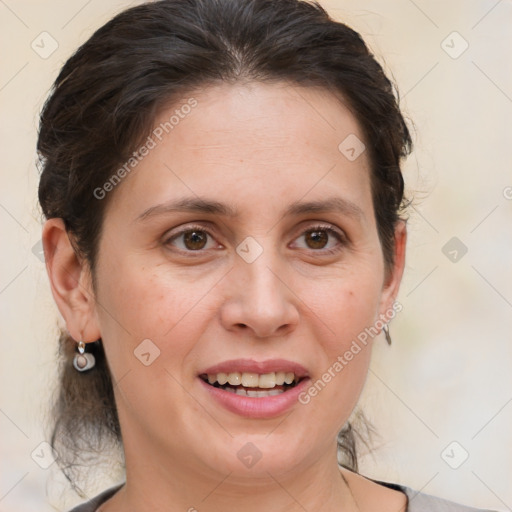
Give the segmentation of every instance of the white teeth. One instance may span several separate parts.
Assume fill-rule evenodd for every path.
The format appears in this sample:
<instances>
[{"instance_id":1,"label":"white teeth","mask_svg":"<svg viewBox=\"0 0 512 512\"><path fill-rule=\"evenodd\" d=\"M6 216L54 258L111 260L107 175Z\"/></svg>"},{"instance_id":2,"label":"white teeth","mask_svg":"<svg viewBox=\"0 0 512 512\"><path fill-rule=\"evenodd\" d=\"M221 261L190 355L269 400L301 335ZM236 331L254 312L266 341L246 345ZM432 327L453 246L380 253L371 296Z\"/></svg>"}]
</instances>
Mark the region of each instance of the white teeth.
<instances>
[{"instance_id":1,"label":"white teeth","mask_svg":"<svg viewBox=\"0 0 512 512\"><path fill-rule=\"evenodd\" d=\"M239 394L243 396L263 398L263 397L274 396L278 395L284 392L284 390L280 389L273 389L268 391L262 390L246 390L248 391L242 390L246 393L239 393L237 388L237 394Z\"/></svg>"},{"instance_id":2,"label":"white teeth","mask_svg":"<svg viewBox=\"0 0 512 512\"><path fill-rule=\"evenodd\" d=\"M276 384L277 385L283 385L285 381L285 372L276 372L276 378L275 376Z\"/></svg>"},{"instance_id":3,"label":"white teeth","mask_svg":"<svg viewBox=\"0 0 512 512\"><path fill-rule=\"evenodd\" d=\"M241 382L244 387L258 387L259 382L259 378L258 374L254 373L247 373L243 372L241 378Z\"/></svg>"},{"instance_id":4,"label":"white teeth","mask_svg":"<svg viewBox=\"0 0 512 512\"><path fill-rule=\"evenodd\" d=\"M235 373L230 373L228 376L228 380L229 384L238 386L239 385L241 384L241 374L237 372L233 372Z\"/></svg>"},{"instance_id":5,"label":"white teeth","mask_svg":"<svg viewBox=\"0 0 512 512\"><path fill-rule=\"evenodd\" d=\"M263 388L274 388L276 385L276 380L275 373L271 373L263 374L259 376L258 387Z\"/></svg>"},{"instance_id":6,"label":"white teeth","mask_svg":"<svg viewBox=\"0 0 512 512\"><path fill-rule=\"evenodd\" d=\"M216 375L216 379L219 384L222 385L226 384L228 380L228 375L225 373L219 373Z\"/></svg>"},{"instance_id":7,"label":"white teeth","mask_svg":"<svg viewBox=\"0 0 512 512\"><path fill-rule=\"evenodd\" d=\"M259 374L250 372L238 372L210 374L207 375L208 384L213 384L217 383L222 386L228 384L231 386L237 386L236 393L240 389L245 392L240 386L247 388L254 388L271 389L285 384L289 385L294 382L298 382L298 379L293 372L280 372L271 372L263 374Z\"/></svg>"},{"instance_id":8,"label":"white teeth","mask_svg":"<svg viewBox=\"0 0 512 512\"><path fill-rule=\"evenodd\" d=\"M235 387L226 386L222 388L225 391L242 396L254 398L261 398L271 396L275 396L280 394L285 391L282 389L272 389L268 391L262 390L247 390L242 387L233 388Z\"/></svg>"}]
</instances>

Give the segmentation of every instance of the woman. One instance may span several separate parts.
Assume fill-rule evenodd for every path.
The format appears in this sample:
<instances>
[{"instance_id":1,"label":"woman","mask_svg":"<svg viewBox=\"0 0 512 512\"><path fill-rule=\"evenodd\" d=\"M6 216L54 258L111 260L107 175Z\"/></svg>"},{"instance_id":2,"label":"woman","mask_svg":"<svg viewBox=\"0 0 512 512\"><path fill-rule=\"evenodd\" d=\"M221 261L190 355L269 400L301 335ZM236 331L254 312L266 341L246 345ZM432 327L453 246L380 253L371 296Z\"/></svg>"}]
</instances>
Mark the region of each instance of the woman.
<instances>
[{"instance_id":1,"label":"woman","mask_svg":"<svg viewBox=\"0 0 512 512\"><path fill-rule=\"evenodd\" d=\"M64 355L61 388L52 443L68 476L87 446L112 438L122 444L127 481L79 507L74 511L262 510L390 511L475 510L420 493L401 485L373 481L358 474L353 432L348 421L364 385L374 337L383 330L390 343L388 323L400 309L397 296L405 262L406 233L401 160L411 150L411 141L391 84L356 32L330 19L321 6L295 0L168 0L128 9L98 30L63 67L43 112L38 147L44 165L38 194L46 219L42 237L52 293L68 327L60 339Z\"/></svg>"}]
</instances>

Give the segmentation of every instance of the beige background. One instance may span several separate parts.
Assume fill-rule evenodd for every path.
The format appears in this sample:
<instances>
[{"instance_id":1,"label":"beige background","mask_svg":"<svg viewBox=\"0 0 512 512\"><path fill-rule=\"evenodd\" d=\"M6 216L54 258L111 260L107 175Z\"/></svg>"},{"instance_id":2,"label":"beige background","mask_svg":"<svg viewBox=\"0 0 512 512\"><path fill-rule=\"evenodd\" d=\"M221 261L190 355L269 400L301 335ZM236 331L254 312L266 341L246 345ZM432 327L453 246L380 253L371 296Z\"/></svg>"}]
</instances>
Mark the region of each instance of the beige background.
<instances>
[{"instance_id":1,"label":"beige background","mask_svg":"<svg viewBox=\"0 0 512 512\"><path fill-rule=\"evenodd\" d=\"M406 185L416 198L410 218L407 267L399 299L405 308L392 323L393 347L379 340L361 404L379 432L373 454L362 457L362 474L395 482L464 503L505 511L512 509L512 440L509 432L512 418L512 226L512 175L511 171L512 71L509 54L512 47L512 2L504 0L386 0L335 0L321 3L337 18L359 30L398 83L406 113L414 121L416 149L405 169ZM35 164L37 114L58 71L71 52L98 27L130 3L110 0L0 0L2 63L0 81L0 104L2 110L0 216L2 240L0 285L1 325L0 427L1 437L0 512L64 510L80 500L65 487L54 466L43 470L30 456L35 451L44 462L44 413L54 382L57 315L42 262L31 250L40 241L41 220L36 201L38 174ZM467 247L467 254L454 263L441 250L453 236ZM102 478L89 489L90 494L112 483ZM447 465L460 463L467 450L468 458L457 470ZM59 46L47 57L53 43Z\"/></svg>"}]
</instances>

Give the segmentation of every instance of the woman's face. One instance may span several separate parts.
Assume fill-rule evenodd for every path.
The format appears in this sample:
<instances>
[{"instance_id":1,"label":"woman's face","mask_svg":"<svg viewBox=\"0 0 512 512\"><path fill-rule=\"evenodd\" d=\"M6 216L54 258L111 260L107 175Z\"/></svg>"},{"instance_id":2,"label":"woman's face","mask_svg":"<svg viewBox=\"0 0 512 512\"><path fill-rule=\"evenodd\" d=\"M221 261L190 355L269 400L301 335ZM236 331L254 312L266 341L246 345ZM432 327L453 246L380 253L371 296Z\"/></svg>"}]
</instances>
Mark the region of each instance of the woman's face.
<instances>
[{"instance_id":1,"label":"woman's face","mask_svg":"<svg viewBox=\"0 0 512 512\"><path fill-rule=\"evenodd\" d=\"M335 459L336 434L352 412L365 380L371 352L371 335L365 345L357 337L391 311L404 263L400 254L392 278L387 280L372 204L368 153L362 149L363 135L353 115L336 98L322 90L281 84L220 85L183 99L192 108L175 106L161 113L141 157L115 188L105 216L96 269L96 302L91 319L103 341L113 377L127 460L151 458L154 463L179 460L181 469L255 476L276 473L326 458ZM404 248L404 230L398 236L398 252ZM295 386L283 386L283 381L299 380Z\"/></svg>"}]
</instances>

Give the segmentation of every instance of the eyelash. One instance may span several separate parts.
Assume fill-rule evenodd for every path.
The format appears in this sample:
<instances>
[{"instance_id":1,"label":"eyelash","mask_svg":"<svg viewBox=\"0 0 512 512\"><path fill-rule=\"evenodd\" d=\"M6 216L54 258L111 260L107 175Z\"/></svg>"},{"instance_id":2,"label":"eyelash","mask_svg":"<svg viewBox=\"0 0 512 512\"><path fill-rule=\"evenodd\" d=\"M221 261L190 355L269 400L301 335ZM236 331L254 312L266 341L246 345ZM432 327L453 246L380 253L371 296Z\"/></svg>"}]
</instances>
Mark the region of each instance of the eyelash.
<instances>
[{"instance_id":1,"label":"eyelash","mask_svg":"<svg viewBox=\"0 0 512 512\"><path fill-rule=\"evenodd\" d=\"M343 248L348 242L345 236L341 233L334 229L329 225L318 224L309 227L303 231L297 238L306 234L307 233L317 231L324 231L333 236L340 242L335 248L327 249L310 249L311 251L328 255L336 254L343 249ZM192 225L180 231L165 239L164 245L169 245L172 241L189 232L194 231L199 231L205 233L212 238L214 238L214 236L209 229L199 225ZM179 252L186 253L187 256L198 257L202 255L205 251L203 248L195 251L189 250L178 249Z\"/></svg>"}]
</instances>

